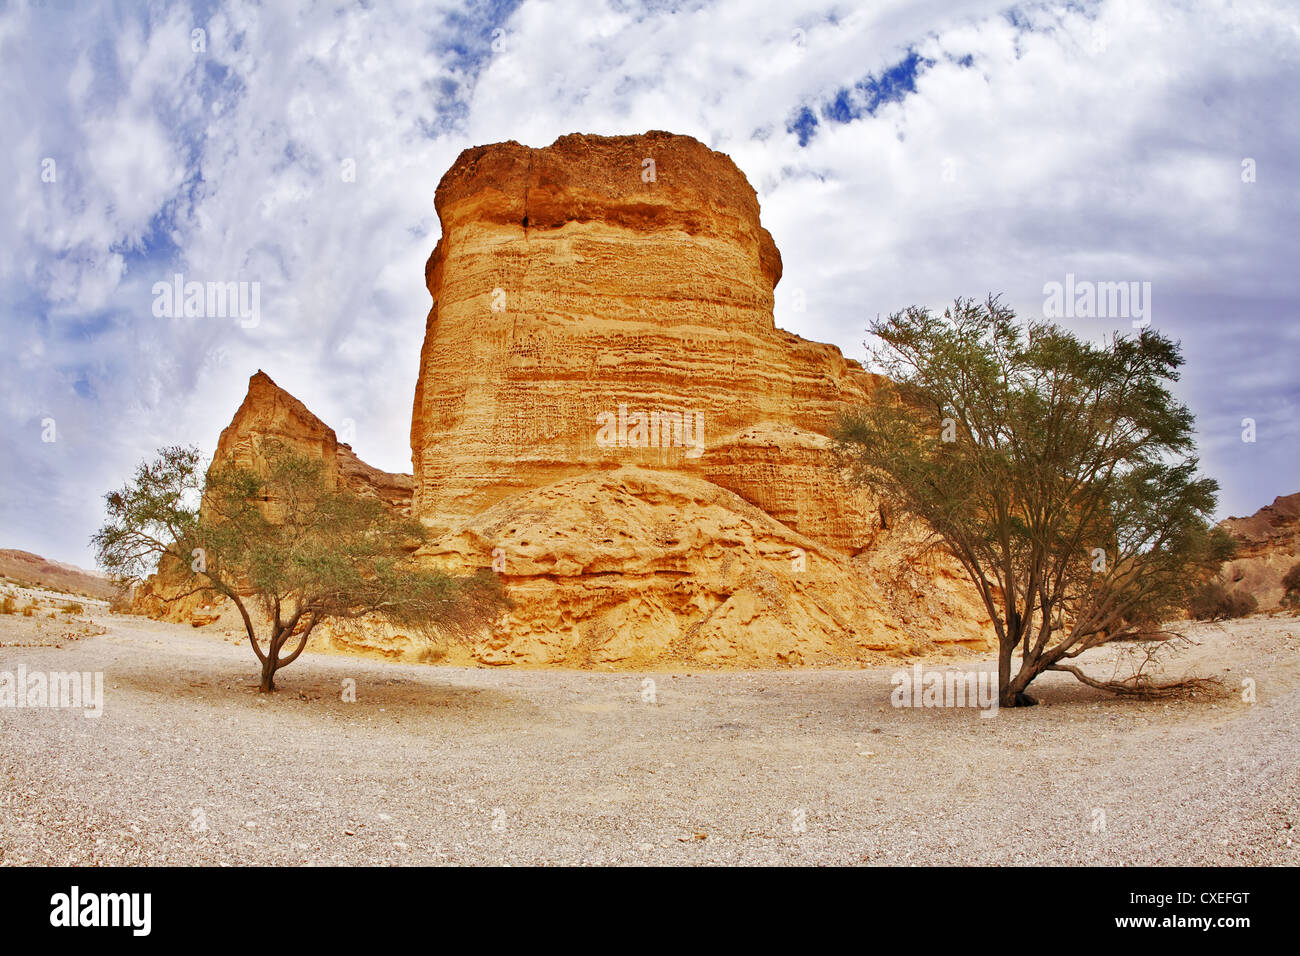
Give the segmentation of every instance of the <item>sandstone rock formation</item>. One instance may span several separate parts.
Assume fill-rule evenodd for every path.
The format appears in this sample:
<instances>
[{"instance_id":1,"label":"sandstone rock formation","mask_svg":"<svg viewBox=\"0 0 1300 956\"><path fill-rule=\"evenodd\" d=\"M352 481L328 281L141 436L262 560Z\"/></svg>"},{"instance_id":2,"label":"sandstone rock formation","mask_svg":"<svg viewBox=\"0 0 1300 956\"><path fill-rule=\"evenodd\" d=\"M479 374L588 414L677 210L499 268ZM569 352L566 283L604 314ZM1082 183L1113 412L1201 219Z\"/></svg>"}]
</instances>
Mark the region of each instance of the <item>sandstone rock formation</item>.
<instances>
[{"instance_id":1,"label":"sandstone rock formation","mask_svg":"<svg viewBox=\"0 0 1300 956\"><path fill-rule=\"evenodd\" d=\"M827 461L799 432L825 435L840 404L869 398L876 380L832 346L809 342L775 328L772 309L782 259L761 223L755 192L729 158L690 138L653 131L640 137L565 136L543 150L507 143L465 150L443 178L435 195L443 233L425 269L433 305L428 318L411 429L417 516L442 531L513 494L601 468L629 465L700 473L726 487L781 479L744 472L753 462L736 448L761 426L771 448L799 443L810 460ZM788 497L787 512L813 508L803 525L814 538L838 527L839 488L818 486Z\"/></svg>"},{"instance_id":2,"label":"sandstone rock formation","mask_svg":"<svg viewBox=\"0 0 1300 956\"><path fill-rule=\"evenodd\" d=\"M1237 541L1238 550L1234 559L1226 563L1221 573L1223 580L1231 586L1244 589L1256 597L1260 610L1270 610L1278 607L1285 593L1280 580L1292 566L1300 561L1300 493L1277 497L1272 504L1263 507L1250 517L1225 519L1220 525Z\"/></svg>"},{"instance_id":3,"label":"sandstone rock formation","mask_svg":"<svg viewBox=\"0 0 1300 956\"><path fill-rule=\"evenodd\" d=\"M427 559L454 568L497 567L518 605L479 654L492 662L592 664L847 662L937 642L985 646L984 615L951 559L921 552L919 528L885 529L877 502L847 486L832 460L828 430L844 403L870 401L879 381L832 346L809 342L775 327L772 309L781 258L761 222L755 193L729 158L689 138L654 131L642 136L565 136L543 150L507 143L465 150L443 179L435 196L443 233L425 269L432 298L413 412L414 514L442 539L422 552Z\"/></svg>"},{"instance_id":4,"label":"sandstone rock formation","mask_svg":"<svg viewBox=\"0 0 1300 956\"><path fill-rule=\"evenodd\" d=\"M676 664L767 666L818 664L849 666L893 655L916 653L937 642L983 649L986 637L970 605L970 587L948 557L921 549L918 534L898 530L890 548L871 551L855 559L789 528L741 496L693 475L630 466L596 471L503 499L424 552L452 571L482 567L491 555L507 582L516 608L475 652L481 662L648 668Z\"/></svg>"},{"instance_id":5,"label":"sandstone rock formation","mask_svg":"<svg viewBox=\"0 0 1300 956\"><path fill-rule=\"evenodd\" d=\"M213 461L231 461L246 467L254 467L263 441L275 440L306 456L322 460L327 481L332 485L347 488L364 497L376 498L399 514L410 515L412 476L384 472L361 461L348 444L339 442L335 430L326 425L299 400L279 387L259 369L250 379L247 394L231 423L220 435Z\"/></svg>"},{"instance_id":6,"label":"sandstone rock formation","mask_svg":"<svg viewBox=\"0 0 1300 956\"><path fill-rule=\"evenodd\" d=\"M410 433L415 478L380 473L359 462L326 425L259 371L216 453L254 462L262 442L273 436L325 460L330 477L422 520L432 533L418 559L456 572L489 567L503 576L514 609L467 651L454 648L446 660L498 664L622 667L849 665L956 645L986 652L991 646L987 615L952 556L927 546L925 529L913 520L887 521L877 500L847 483L834 462L828 433L841 406L872 400L880 381L833 348L775 328L772 307L782 259L760 220L756 194L729 158L689 138L654 131L641 136L565 136L543 150L508 142L464 151L435 193L443 233L425 269L431 297ZM334 647L420 659L428 650L380 622L331 627L326 638Z\"/></svg>"},{"instance_id":7,"label":"sandstone rock formation","mask_svg":"<svg viewBox=\"0 0 1300 956\"><path fill-rule=\"evenodd\" d=\"M380 471L360 460L346 443L338 442L335 430L326 425L299 400L278 386L260 369L250 378L247 396L219 438L213 461L230 461L244 467L256 467L264 442L276 441L307 457L318 458L324 463L324 476L331 486L347 488L364 497L376 498L399 514L410 516L412 477ZM204 612L215 599L211 594L199 593L180 598L182 577L165 567L136 591L132 605L139 612L175 620L201 621L196 626L214 622L216 617Z\"/></svg>"}]
</instances>

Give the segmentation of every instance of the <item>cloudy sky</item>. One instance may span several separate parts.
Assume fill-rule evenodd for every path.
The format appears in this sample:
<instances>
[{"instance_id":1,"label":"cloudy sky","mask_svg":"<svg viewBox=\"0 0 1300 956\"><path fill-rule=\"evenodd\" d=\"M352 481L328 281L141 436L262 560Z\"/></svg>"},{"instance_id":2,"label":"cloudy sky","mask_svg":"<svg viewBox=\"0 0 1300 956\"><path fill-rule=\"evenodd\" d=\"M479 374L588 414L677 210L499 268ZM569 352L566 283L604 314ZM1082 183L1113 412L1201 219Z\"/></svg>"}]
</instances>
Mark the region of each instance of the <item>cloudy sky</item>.
<instances>
[{"instance_id":1,"label":"cloudy sky","mask_svg":"<svg viewBox=\"0 0 1300 956\"><path fill-rule=\"evenodd\" d=\"M0 528L0 544L90 566L87 538L101 520L101 497L159 445L197 442L209 454L259 367L331 424L356 423L352 444L362 458L384 469L410 472L409 420L428 299L421 270L439 234L433 201L437 181L463 147L511 139L540 148L564 133L683 132L731 155L753 184L786 266L777 294L777 324L862 358L866 324L879 313L1000 291L1022 315L1043 316L1048 282L1150 282L1150 323L1184 342L1188 365L1180 393L1198 415L1202 464L1222 482L1221 516L1246 513L1300 487L1300 180L1300 9L1290 0L1029 3L905 0L845 4L787 0L531 0L489 3L0 3ZM260 282L259 320L156 317L152 287L179 272L192 279ZM1091 337L1132 324L1123 317L1059 319ZM1255 442L1242 441L1242 419L1255 420Z\"/></svg>"}]
</instances>

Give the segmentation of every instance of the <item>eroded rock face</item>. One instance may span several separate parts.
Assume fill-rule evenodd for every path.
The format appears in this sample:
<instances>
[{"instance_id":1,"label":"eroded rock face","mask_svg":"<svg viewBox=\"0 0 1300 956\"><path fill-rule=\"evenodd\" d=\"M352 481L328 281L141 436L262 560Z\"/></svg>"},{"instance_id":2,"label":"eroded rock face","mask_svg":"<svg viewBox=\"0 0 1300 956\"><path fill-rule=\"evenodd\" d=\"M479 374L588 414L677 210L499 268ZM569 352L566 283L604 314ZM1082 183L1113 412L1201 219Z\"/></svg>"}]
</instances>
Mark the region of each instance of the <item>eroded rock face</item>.
<instances>
[{"instance_id":1,"label":"eroded rock face","mask_svg":"<svg viewBox=\"0 0 1300 956\"><path fill-rule=\"evenodd\" d=\"M326 480L332 485L347 488L364 497L377 498L397 513L410 516L412 476L384 472L361 461L347 444L338 441L335 431L316 416L299 400L275 384L267 374L259 370L250 379L247 395L230 423L219 438L213 461L231 461L245 467L255 467L264 441L275 440L293 449L296 453L323 461Z\"/></svg>"},{"instance_id":2,"label":"eroded rock face","mask_svg":"<svg viewBox=\"0 0 1300 956\"><path fill-rule=\"evenodd\" d=\"M1275 498L1273 503L1262 508L1250 517L1225 519L1220 525L1237 541L1238 551L1233 560L1226 563L1221 576L1230 586L1242 588L1255 596L1262 611L1277 608L1285 594L1281 579L1291 567L1300 561L1300 493Z\"/></svg>"},{"instance_id":3,"label":"eroded rock face","mask_svg":"<svg viewBox=\"0 0 1300 956\"><path fill-rule=\"evenodd\" d=\"M853 559L789 528L733 492L692 475L628 466L568 479L500 501L424 552L450 570L483 567L484 555L492 555L509 585L514 608L476 652L483 663L650 668L676 664L751 666L816 665L850 666L920 649L935 642L982 648L986 639L978 618L970 615L968 583L942 554L924 552L920 528L895 529L889 545Z\"/></svg>"},{"instance_id":4,"label":"eroded rock face","mask_svg":"<svg viewBox=\"0 0 1300 956\"><path fill-rule=\"evenodd\" d=\"M760 220L755 192L729 158L687 137L654 132L638 137L565 136L543 150L507 143L465 150L440 183L436 198L443 234L425 268L431 298L412 421L413 513L442 540L423 551L428 560L459 569L494 566L504 575L517 608L479 655L488 662L641 665L677 662L844 663L936 642L984 645L983 613L952 559L921 554L920 537L884 529L878 502L847 484L835 466L827 434L840 407L871 400L879 381L832 346L810 342L775 327L772 309L781 258Z\"/></svg>"},{"instance_id":5,"label":"eroded rock face","mask_svg":"<svg viewBox=\"0 0 1300 956\"><path fill-rule=\"evenodd\" d=\"M755 193L730 159L687 137L655 132L628 137L565 136L543 150L507 143L464 151L436 191L443 234L425 270L433 305L429 315L411 426L416 516L441 532L513 494L597 469L629 465L699 473L735 491L759 478L738 473L732 448L753 428L825 435L840 404L869 398L877 381L833 347L806 341L773 326L773 291L781 271L780 255L761 223ZM828 487L788 496L787 511L812 506L802 531L843 538L846 519L835 514L840 490Z\"/></svg>"},{"instance_id":6,"label":"eroded rock face","mask_svg":"<svg viewBox=\"0 0 1300 956\"><path fill-rule=\"evenodd\" d=\"M383 472L359 460L347 444L339 442L335 432L292 395L278 386L260 369L250 378L248 393L228 426L221 432L213 462L230 462L246 468L256 468L266 441L277 441L301 455L322 460L325 479L331 487L345 487L364 497L376 498L400 515L410 516L412 476ZM132 607L138 612L165 619L210 622L206 610L223 600L202 592L179 597L193 585L182 586L189 576L165 562L158 573L136 590Z\"/></svg>"}]
</instances>

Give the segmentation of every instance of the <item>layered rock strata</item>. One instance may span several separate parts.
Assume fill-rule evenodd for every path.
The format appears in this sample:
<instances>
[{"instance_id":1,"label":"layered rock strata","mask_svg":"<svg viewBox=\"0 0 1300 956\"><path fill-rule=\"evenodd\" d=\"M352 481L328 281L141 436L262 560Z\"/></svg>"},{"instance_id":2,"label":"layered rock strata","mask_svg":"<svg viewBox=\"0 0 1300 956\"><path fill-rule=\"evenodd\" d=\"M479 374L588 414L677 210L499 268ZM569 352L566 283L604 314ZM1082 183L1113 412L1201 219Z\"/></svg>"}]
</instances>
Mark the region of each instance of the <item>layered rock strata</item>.
<instances>
[{"instance_id":1,"label":"layered rock strata","mask_svg":"<svg viewBox=\"0 0 1300 956\"><path fill-rule=\"evenodd\" d=\"M335 430L324 423L299 400L275 384L267 374L259 370L250 378L247 394L229 426L220 435L213 461L228 461L244 467L256 467L262 446L267 440L279 442L298 454L321 460L326 481L330 486L346 488L364 497L375 498L397 513L410 516L413 483L411 476L384 472L361 461L347 444L339 441Z\"/></svg>"},{"instance_id":2,"label":"layered rock strata","mask_svg":"<svg viewBox=\"0 0 1300 956\"><path fill-rule=\"evenodd\" d=\"M322 461L323 478L330 487L344 487L364 497L375 498L399 515L410 516L412 476L384 472L361 461L348 444L338 441L336 432L310 411L302 402L280 387L260 369L250 379L246 396L229 424L220 434L213 461L231 463L256 470L261 463L264 446L273 441L301 455ZM193 620L195 615L219 602L211 595L204 592L178 597L193 586L183 586L187 576L165 566L135 591L133 607L144 614L176 620Z\"/></svg>"},{"instance_id":3,"label":"layered rock strata","mask_svg":"<svg viewBox=\"0 0 1300 956\"><path fill-rule=\"evenodd\" d=\"M848 486L834 463L828 432L845 404L872 401L879 380L831 346L807 341L774 326L773 303L782 260L760 217L755 192L729 158L689 138L655 131L641 136L565 136L543 150L507 143L465 150L441 181L435 197L443 234L425 268L431 302L412 417L413 513L442 539L422 552L428 560L456 568L496 567L518 603L479 655L490 662L651 665L665 661L762 664L860 661L872 655L950 642L982 647L984 614L949 557L924 551L920 533L887 530L872 496Z\"/></svg>"},{"instance_id":4,"label":"layered rock strata","mask_svg":"<svg viewBox=\"0 0 1300 956\"><path fill-rule=\"evenodd\" d=\"M1289 569L1300 561L1300 493L1277 497L1272 504L1263 507L1250 517L1225 519L1220 525L1237 541L1237 552L1233 559L1225 564L1221 576L1230 586L1243 589L1255 596L1261 610L1272 610L1280 605L1285 594L1282 579Z\"/></svg>"}]
</instances>

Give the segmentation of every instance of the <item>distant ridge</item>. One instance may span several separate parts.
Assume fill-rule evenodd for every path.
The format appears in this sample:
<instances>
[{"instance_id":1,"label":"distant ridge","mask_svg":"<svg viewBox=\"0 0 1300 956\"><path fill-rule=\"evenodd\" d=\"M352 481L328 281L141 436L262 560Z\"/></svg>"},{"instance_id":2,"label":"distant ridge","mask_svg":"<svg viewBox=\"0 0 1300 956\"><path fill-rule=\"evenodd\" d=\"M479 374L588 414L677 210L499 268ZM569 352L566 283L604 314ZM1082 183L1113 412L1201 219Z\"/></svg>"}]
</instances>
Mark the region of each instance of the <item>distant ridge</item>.
<instances>
[{"instance_id":1,"label":"distant ridge","mask_svg":"<svg viewBox=\"0 0 1300 956\"><path fill-rule=\"evenodd\" d=\"M50 560L29 552L10 549L0 549L0 574L21 584L42 587L53 590L107 600L115 594L115 587L109 579L99 572L89 571L73 565Z\"/></svg>"}]
</instances>

